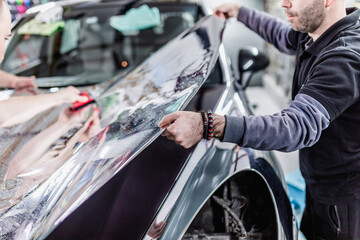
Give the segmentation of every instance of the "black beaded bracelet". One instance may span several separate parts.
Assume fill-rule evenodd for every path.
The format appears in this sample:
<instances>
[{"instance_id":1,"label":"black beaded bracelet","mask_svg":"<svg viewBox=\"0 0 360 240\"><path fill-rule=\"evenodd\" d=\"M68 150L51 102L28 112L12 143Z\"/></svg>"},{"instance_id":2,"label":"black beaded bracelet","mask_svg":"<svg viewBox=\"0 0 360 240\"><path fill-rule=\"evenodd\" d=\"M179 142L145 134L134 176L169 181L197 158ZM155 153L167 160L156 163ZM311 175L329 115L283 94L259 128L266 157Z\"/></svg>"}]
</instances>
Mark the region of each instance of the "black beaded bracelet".
<instances>
[{"instance_id":1,"label":"black beaded bracelet","mask_svg":"<svg viewBox=\"0 0 360 240\"><path fill-rule=\"evenodd\" d=\"M203 138L206 139L207 139L208 125L206 117L206 115L205 111L201 110L203 111L200 111L202 117L203 123Z\"/></svg>"},{"instance_id":2,"label":"black beaded bracelet","mask_svg":"<svg viewBox=\"0 0 360 240\"><path fill-rule=\"evenodd\" d=\"M208 127L207 136L207 140L210 140L213 136L214 125L213 124L213 114L211 110L209 109L207 113L208 115Z\"/></svg>"}]
</instances>

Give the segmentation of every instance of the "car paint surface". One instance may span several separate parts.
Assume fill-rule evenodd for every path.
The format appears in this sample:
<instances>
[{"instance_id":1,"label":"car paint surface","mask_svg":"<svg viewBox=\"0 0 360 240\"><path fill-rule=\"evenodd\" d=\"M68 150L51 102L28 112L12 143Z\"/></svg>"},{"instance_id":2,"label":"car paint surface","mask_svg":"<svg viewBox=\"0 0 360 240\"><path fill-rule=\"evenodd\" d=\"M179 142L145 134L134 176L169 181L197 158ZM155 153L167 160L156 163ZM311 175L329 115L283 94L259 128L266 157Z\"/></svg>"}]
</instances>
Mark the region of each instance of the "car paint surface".
<instances>
[{"instance_id":1,"label":"car paint surface","mask_svg":"<svg viewBox=\"0 0 360 240\"><path fill-rule=\"evenodd\" d=\"M268 152L262 152L238 147L234 144L222 143L218 141L202 141L194 148L186 150L159 136L161 131L157 126L163 115L185 108L204 83L218 59L224 84L213 108L215 113L238 116L250 114L243 90L236 87L229 60L221 43L225 23L213 17L206 17L195 26L189 29L155 53L131 72L116 76L111 84L106 82L87 89L95 98L101 112L97 134L87 142L81 143L74 142L69 147L71 155L65 157L58 170L43 168L49 177L27 188L33 190L18 202L14 198L10 204L14 206L0 214L0 235L4 238L27 239L91 239L152 239L148 234L154 222L166 221L167 225L161 239L180 239L203 204L220 185L237 174L250 171L261 176L268 186L276 211L278 230L278 239L295 239L297 231L292 215L290 205L283 187L284 181L280 168ZM66 106L62 106L42 114L31 121L9 129L2 129L3 133L0 146L15 146L15 148L2 148L7 154L2 161L11 161L15 154L35 136L41 133L54 123ZM3 191L5 196L13 190L21 187L23 177L4 183L10 188ZM83 111L83 123L93 114L93 105ZM82 128L70 131L61 138L66 139L76 135ZM210 12L203 8L205 14Z\"/></svg>"},{"instance_id":2,"label":"car paint surface","mask_svg":"<svg viewBox=\"0 0 360 240\"><path fill-rule=\"evenodd\" d=\"M161 130L156 126L163 116L183 108L205 81L216 61L224 27L224 22L213 17L206 17L195 26L182 34L162 48L127 75L119 80L100 95L97 100L102 113L100 124L100 132L86 143L77 145L71 155L56 171L48 173L49 177L39 184L28 186L27 190L34 188L30 193L23 196L19 202L14 202L14 206L4 211L0 217L0 236L7 238L26 239L43 238L83 202L117 173L123 169L135 156L160 135ZM40 120L30 123L25 123L17 127L21 129L21 133L35 135L32 131L42 119L40 115ZM50 114L44 114L48 125L42 123L41 127L46 128L52 123L62 109L52 109ZM22 188L21 184L28 176L24 174L19 177L18 189ZM7 133L15 136L20 132L10 129L6 129ZM2 150L14 144L7 145L7 140L3 138ZM3 162L11 161L12 153ZM46 171L46 163L41 170ZM40 128L35 134L44 130ZM93 111L91 107L85 111Z\"/></svg>"}]
</instances>

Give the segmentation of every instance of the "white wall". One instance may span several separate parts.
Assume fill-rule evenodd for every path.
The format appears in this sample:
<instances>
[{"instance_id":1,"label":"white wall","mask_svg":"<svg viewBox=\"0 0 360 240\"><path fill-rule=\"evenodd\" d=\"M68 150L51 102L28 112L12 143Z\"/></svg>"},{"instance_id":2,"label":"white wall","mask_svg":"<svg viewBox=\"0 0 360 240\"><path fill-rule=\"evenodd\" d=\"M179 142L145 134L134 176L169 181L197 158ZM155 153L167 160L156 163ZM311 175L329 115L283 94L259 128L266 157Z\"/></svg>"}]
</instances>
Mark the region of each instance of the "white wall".
<instances>
[{"instance_id":1,"label":"white wall","mask_svg":"<svg viewBox=\"0 0 360 240\"><path fill-rule=\"evenodd\" d=\"M238 57L238 51L241 47L252 46L256 47L263 52L265 42L256 34L248 29L241 23L237 22L235 19L231 19L226 27L224 34L224 45L227 52L230 57L234 67L237 69ZM202 0L208 5L213 8L224 3L235 3L260 10L264 10L264 5L265 0ZM254 76L252 83L253 84L257 85L261 84L261 73ZM346 6L350 7L354 6L355 0L346 0ZM279 2L279 8L280 6L280 0Z\"/></svg>"},{"instance_id":2,"label":"white wall","mask_svg":"<svg viewBox=\"0 0 360 240\"><path fill-rule=\"evenodd\" d=\"M224 45L227 52L230 57L234 67L237 69L238 57L238 51L241 47L252 46L256 47L262 51L264 47L264 42L258 35L246 28L243 24L239 22L232 18L227 24L224 34ZM203 0L212 8L214 8L220 4L230 2L239 4L260 10L264 10L264 0ZM260 83L260 76L255 76L252 82Z\"/></svg>"}]
</instances>

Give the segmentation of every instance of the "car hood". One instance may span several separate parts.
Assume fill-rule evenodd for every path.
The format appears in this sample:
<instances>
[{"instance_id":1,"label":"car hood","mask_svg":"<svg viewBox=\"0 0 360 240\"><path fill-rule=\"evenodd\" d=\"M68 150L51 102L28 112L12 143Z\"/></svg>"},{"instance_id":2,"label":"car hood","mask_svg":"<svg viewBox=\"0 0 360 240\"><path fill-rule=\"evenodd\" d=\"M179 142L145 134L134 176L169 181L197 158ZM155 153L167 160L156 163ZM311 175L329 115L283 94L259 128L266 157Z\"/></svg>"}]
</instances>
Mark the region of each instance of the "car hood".
<instances>
[{"instance_id":1,"label":"car hood","mask_svg":"<svg viewBox=\"0 0 360 240\"><path fill-rule=\"evenodd\" d=\"M0 129L1 175L0 207L2 212L0 216L0 238L32 239L45 238L54 228L131 161L138 154L160 135L162 131L157 125L164 115L183 109L199 89L209 75L217 59L225 22L212 16L202 18L194 27L187 30L160 49L127 75L118 75L110 86L102 85L95 89L88 89L96 99L96 107L100 108L101 116L96 115L92 105L78 112L81 124L69 124L74 120L65 114L66 106L54 108L40 114L29 121L10 128ZM70 125L69 129L57 137L52 129L57 124ZM16 166L27 166L20 172L16 172ZM9 172L13 172L13 177L9 177Z\"/></svg>"}]
</instances>

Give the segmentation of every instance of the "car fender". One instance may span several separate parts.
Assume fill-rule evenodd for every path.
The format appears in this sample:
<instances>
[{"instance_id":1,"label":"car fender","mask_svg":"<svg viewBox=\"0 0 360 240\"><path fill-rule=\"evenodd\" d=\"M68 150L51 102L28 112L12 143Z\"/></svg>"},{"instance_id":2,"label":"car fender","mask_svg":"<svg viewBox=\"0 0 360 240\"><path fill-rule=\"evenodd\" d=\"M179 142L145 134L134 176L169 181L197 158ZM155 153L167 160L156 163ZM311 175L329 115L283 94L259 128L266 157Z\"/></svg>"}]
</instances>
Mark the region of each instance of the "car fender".
<instances>
[{"instance_id":1,"label":"car fender","mask_svg":"<svg viewBox=\"0 0 360 240\"><path fill-rule=\"evenodd\" d=\"M214 193L224 183L235 176L246 172L250 172L261 177L268 188L276 213L279 239L294 239L293 233L298 231L294 227L293 216L288 198L282 184L272 166L263 158L254 159L253 150L238 147L234 144L224 143L217 141L210 143L203 141L197 147L179 176L177 181L155 218L155 222L166 221L166 227L162 235L161 239L181 239L190 224L205 203ZM150 235L146 235L143 239L151 239Z\"/></svg>"}]
</instances>

